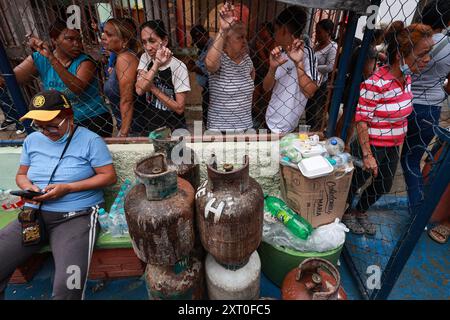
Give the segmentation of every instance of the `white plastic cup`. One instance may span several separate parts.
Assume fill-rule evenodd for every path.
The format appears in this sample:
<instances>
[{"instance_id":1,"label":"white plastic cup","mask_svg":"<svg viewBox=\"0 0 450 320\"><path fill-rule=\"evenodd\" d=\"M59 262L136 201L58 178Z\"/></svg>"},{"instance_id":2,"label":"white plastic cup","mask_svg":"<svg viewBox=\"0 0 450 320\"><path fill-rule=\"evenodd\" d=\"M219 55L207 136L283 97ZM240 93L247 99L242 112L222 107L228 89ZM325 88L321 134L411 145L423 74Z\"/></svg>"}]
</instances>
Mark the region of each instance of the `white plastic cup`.
<instances>
[{"instance_id":1,"label":"white plastic cup","mask_svg":"<svg viewBox=\"0 0 450 320\"><path fill-rule=\"evenodd\" d=\"M311 126L309 125L299 125L299 134L308 134L310 131Z\"/></svg>"}]
</instances>

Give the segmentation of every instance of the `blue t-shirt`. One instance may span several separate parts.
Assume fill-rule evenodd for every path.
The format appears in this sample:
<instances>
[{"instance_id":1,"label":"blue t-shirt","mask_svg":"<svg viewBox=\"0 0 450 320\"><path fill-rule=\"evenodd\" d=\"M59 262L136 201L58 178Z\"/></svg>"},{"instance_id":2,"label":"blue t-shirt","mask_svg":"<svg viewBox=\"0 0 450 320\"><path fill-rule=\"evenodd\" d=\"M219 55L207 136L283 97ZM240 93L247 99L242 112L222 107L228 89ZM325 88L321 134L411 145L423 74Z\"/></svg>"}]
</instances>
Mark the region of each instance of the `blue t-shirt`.
<instances>
[{"instance_id":1,"label":"blue t-shirt","mask_svg":"<svg viewBox=\"0 0 450 320\"><path fill-rule=\"evenodd\" d=\"M74 119L78 122L109 112L103 101L100 94L98 80L94 77L84 91L80 94L75 94L66 86L50 63L49 60L37 52L34 52L32 56L35 65L38 71L45 90L54 89L64 93L67 96L71 103L74 111ZM71 74L76 75L78 68L82 62L91 59L85 54L81 54L76 58L75 58L67 69Z\"/></svg>"},{"instance_id":2,"label":"blue t-shirt","mask_svg":"<svg viewBox=\"0 0 450 320\"><path fill-rule=\"evenodd\" d=\"M78 127L63 158L60 163L50 184L62 184L74 182L90 178L95 175L94 168L112 164L112 157L103 139L96 134L83 127ZM20 160L21 165L29 166L27 176L33 184L37 185L41 190L46 187L52 172L58 162L66 143L67 142L54 142L41 133L35 131L25 139ZM41 209L46 211L67 212L83 210L103 202L103 192L101 189L70 193L58 199L44 202Z\"/></svg>"}]
</instances>

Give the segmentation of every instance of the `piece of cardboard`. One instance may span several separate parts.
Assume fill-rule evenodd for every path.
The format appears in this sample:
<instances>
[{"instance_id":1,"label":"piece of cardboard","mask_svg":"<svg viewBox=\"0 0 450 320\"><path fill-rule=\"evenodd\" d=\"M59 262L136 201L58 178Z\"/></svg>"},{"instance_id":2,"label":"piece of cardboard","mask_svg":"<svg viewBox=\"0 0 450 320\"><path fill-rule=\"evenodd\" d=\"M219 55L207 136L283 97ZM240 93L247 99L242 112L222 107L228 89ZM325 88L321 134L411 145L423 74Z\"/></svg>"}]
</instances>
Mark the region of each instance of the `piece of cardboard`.
<instances>
[{"instance_id":1,"label":"piece of cardboard","mask_svg":"<svg viewBox=\"0 0 450 320\"><path fill-rule=\"evenodd\" d=\"M341 219L347 206L346 202L353 174L353 170L345 174L342 172L336 171L327 176L314 179L309 179L303 176L299 170L288 166L280 165L281 185L281 196L289 207L308 221L309 221L314 228L334 222L335 218Z\"/></svg>"}]
</instances>

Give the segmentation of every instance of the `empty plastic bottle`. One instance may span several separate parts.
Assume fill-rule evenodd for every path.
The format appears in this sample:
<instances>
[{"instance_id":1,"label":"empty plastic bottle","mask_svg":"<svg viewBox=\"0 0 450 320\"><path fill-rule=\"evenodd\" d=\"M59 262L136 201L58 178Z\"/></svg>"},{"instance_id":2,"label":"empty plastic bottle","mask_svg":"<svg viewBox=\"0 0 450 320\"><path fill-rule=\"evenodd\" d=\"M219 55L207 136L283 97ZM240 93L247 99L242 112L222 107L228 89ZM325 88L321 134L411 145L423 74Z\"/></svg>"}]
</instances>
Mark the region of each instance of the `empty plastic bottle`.
<instances>
[{"instance_id":1,"label":"empty plastic bottle","mask_svg":"<svg viewBox=\"0 0 450 320\"><path fill-rule=\"evenodd\" d=\"M110 213L109 215L110 227L111 236L114 237L120 237L123 235L121 223L119 214L114 214Z\"/></svg>"},{"instance_id":2,"label":"empty plastic bottle","mask_svg":"<svg viewBox=\"0 0 450 320\"><path fill-rule=\"evenodd\" d=\"M99 221L102 230L103 230L106 232L110 231L110 222L108 214L105 209L101 208L99 211L98 221Z\"/></svg>"},{"instance_id":3,"label":"empty plastic bottle","mask_svg":"<svg viewBox=\"0 0 450 320\"><path fill-rule=\"evenodd\" d=\"M327 151L330 156L334 156L344 152L345 144L343 140L337 137L332 137L326 140L325 147Z\"/></svg>"},{"instance_id":4,"label":"empty plastic bottle","mask_svg":"<svg viewBox=\"0 0 450 320\"><path fill-rule=\"evenodd\" d=\"M120 202L120 198L119 201L116 202L117 199L116 199L111 207L110 211L110 215L112 214L114 217L118 212L119 208L118 207L118 203Z\"/></svg>"},{"instance_id":5,"label":"empty plastic bottle","mask_svg":"<svg viewBox=\"0 0 450 320\"><path fill-rule=\"evenodd\" d=\"M125 212L123 208L122 207L119 211L119 219L120 227L122 234L128 234L128 227L125 215Z\"/></svg>"},{"instance_id":6,"label":"empty plastic bottle","mask_svg":"<svg viewBox=\"0 0 450 320\"><path fill-rule=\"evenodd\" d=\"M353 165L358 167L363 168L363 161L360 159L353 156L348 153L341 153L329 158L326 159L332 164L335 169L342 168L347 168L352 161Z\"/></svg>"},{"instance_id":7,"label":"empty plastic bottle","mask_svg":"<svg viewBox=\"0 0 450 320\"><path fill-rule=\"evenodd\" d=\"M310 223L290 209L281 199L275 197L269 196L265 196L265 206L272 216L276 217L278 221L282 222L286 227L290 231L296 236L301 239L306 240L312 233L313 229Z\"/></svg>"}]
</instances>

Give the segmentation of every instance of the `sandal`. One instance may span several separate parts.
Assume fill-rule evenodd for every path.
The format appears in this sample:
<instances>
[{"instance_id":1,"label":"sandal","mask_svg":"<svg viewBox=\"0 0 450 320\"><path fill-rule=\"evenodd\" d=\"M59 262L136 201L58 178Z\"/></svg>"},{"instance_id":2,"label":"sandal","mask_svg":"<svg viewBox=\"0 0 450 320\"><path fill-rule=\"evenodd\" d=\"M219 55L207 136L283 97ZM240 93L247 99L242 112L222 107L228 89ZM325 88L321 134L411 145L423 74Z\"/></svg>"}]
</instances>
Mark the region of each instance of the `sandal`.
<instances>
[{"instance_id":1,"label":"sandal","mask_svg":"<svg viewBox=\"0 0 450 320\"><path fill-rule=\"evenodd\" d=\"M353 233L359 235L361 235L365 233L365 230L358 221L355 215L351 214L344 214L342 218L341 222L344 223L347 228Z\"/></svg>"},{"instance_id":2,"label":"sandal","mask_svg":"<svg viewBox=\"0 0 450 320\"><path fill-rule=\"evenodd\" d=\"M445 244L448 240L448 238L450 234L450 228L445 225L441 224L439 224L428 231L428 235L435 241L440 244Z\"/></svg>"},{"instance_id":3,"label":"sandal","mask_svg":"<svg viewBox=\"0 0 450 320\"><path fill-rule=\"evenodd\" d=\"M375 235L377 230L375 224L371 223L368 218L368 215L364 213L356 216L356 218L357 220L364 230L364 232L368 235Z\"/></svg>"}]
</instances>

